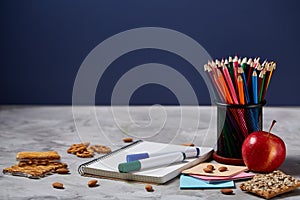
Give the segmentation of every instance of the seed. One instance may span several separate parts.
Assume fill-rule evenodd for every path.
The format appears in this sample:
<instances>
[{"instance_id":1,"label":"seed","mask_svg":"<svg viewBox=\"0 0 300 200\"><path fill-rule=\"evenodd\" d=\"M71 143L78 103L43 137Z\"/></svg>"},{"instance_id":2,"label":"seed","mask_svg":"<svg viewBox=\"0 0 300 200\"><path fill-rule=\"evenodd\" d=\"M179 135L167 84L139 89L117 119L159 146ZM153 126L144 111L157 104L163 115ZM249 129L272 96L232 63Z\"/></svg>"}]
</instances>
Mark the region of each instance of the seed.
<instances>
[{"instance_id":1,"label":"seed","mask_svg":"<svg viewBox=\"0 0 300 200\"><path fill-rule=\"evenodd\" d=\"M233 190L231 189L223 188L225 189L221 189L221 193L226 195L230 195L233 194Z\"/></svg>"},{"instance_id":2,"label":"seed","mask_svg":"<svg viewBox=\"0 0 300 200\"><path fill-rule=\"evenodd\" d=\"M229 170L226 168L228 167L222 166L217 169L221 172L223 172Z\"/></svg>"},{"instance_id":3,"label":"seed","mask_svg":"<svg viewBox=\"0 0 300 200\"><path fill-rule=\"evenodd\" d=\"M205 168L202 170L206 173L213 173L213 170L210 168Z\"/></svg>"},{"instance_id":4,"label":"seed","mask_svg":"<svg viewBox=\"0 0 300 200\"><path fill-rule=\"evenodd\" d=\"M152 186L153 185L147 184L145 187L146 191L149 192L153 192L154 190Z\"/></svg>"},{"instance_id":5,"label":"seed","mask_svg":"<svg viewBox=\"0 0 300 200\"><path fill-rule=\"evenodd\" d=\"M98 181L94 179L92 180L91 180L88 182L88 186L91 187L95 187L96 186Z\"/></svg>"},{"instance_id":6,"label":"seed","mask_svg":"<svg viewBox=\"0 0 300 200\"><path fill-rule=\"evenodd\" d=\"M55 182L52 184L53 188L60 189L64 189L64 187L62 183L58 182Z\"/></svg>"}]
</instances>

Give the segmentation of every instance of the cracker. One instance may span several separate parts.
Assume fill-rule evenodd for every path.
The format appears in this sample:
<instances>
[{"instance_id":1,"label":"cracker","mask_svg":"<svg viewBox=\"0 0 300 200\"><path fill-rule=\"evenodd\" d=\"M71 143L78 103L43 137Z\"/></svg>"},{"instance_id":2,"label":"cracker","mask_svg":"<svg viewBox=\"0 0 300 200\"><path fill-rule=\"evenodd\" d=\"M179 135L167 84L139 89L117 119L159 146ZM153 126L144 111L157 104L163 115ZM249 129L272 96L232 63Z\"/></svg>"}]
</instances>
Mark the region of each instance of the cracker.
<instances>
[{"instance_id":1,"label":"cracker","mask_svg":"<svg viewBox=\"0 0 300 200\"><path fill-rule=\"evenodd\" d=\"M96 152L100 154L106 154L111 152L111 148L107 146L101 145L93 145L89 147L94 150Z\"/></svg>"},{"instance_id":2,"label":"cracker","mask_svg":"<svg viewBox=\"0 0 300 200\"><path fill-rule=\"evenodd\" d=\"M271 173L267 174L258 174L254 176L251 180L245 182L240 185L241 190L249 192L257 195L262 197L266 199L269 199L276 196L293 190L300 186L300 181L293 177L289 175L287 175L281 171L280 170L276 170Z\"/></svg>"},{"instance_id":3,"label":"cracker","mask_svg":"<svg viewBox=\"0 0 300 200\"><path fill-rule=\"evenodd\" d=\"M16 165L6 168L3 169L3 173L5 174L9 174L21 176L25 176L31 178L40 178L45 176L48 174L50 174L60 168L66 168L67 166L67 164L59 162L50 162L46 165L29 164L23 163L20 167L20 163Z\"/></svg>"},{"instance_id":4,"label":"cracker","mask_svg":"<svg viewBox=\"0 0 300 200\"><path fill-rule=\"evenodd\" d=\"M86 150L87 151L77 152L76 155L77 157L84 158L88 158L93 157L94 154Z\"/></svg>"},{"instance_id":5,"label":"cracker","mask_svg":"<svg viewBox=\"0 0 300 200\"><path fill-rule=\"evenodd\" d=\"M16 157L17 162L18 161L31 160L60 160L60 155L55 151L49 151L47 152L19 152Z\"/></svg>"},{"instance_id":6,"label":"cracker","mask_svg":"<svg viewBox=\"0 0 300 200\"><path fill-rule=\"evenodd\" d=\"M81 144L72 144L67 151L67 153L76 154L78 152L88 151L87 150L87 146L83 143L79 143Z\"/></svg>"}]
</instances>

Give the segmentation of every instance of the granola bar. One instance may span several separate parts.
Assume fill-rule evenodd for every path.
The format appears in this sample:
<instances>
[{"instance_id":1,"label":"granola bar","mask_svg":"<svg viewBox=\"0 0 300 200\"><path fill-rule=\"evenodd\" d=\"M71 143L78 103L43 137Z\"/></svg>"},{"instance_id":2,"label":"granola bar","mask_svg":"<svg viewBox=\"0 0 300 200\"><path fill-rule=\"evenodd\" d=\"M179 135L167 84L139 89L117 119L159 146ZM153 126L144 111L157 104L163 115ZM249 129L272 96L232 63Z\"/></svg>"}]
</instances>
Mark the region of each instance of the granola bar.
<instances>
[{"instance_id":1,"label":"granola bar","mask_svg":"<svg viewBox=\"0 0 300 200\"><path fill-rule=\"evenodd\" d=\"M22 164L20 164L20 163L10 167L6 168L3 169L3 173L6 174L10 174L20 176L25 176L31 178L40 178L46 176L46 175L56 171L57 169L62 168L67 168L67 164L59 162L50 162L46 164L48 165L29 164L22 162Z\"/></svg>"},{"instance_id":2,"label":"granola bar","mask_svg":"<svg viewBox=\"0 0 300 200\"><path fill-rule=\"evenodd\" d=\"M276 196L293 190L300 186L300 181L293 177L289 175L287 175L281 171L280 170L276 170L271 173L267 174L258 174L254 176L251 180L245 182L240 185L241 190L250 192L266 199L269 199Z\"/></svg>"},{"instance_id":3,"label":"granola bar","mask_svg":"<svg viewBox=\"0 0 300 200\"><path fill-rule=\"evenodd\" d=\"M16 157L17 162L18 161L31 160L60 160L60 155L55 151L49 151L47 152L19 152Z\"/></svg>"}]
</instances>

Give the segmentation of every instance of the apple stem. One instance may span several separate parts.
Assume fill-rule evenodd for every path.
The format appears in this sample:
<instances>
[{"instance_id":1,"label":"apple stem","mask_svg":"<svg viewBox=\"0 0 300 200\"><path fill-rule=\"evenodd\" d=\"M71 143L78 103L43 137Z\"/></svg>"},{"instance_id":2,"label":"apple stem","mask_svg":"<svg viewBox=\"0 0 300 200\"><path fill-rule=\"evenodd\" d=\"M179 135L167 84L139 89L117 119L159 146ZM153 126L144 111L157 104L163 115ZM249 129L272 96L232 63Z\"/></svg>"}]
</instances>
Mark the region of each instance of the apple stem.
<instances>
[{"instance_id":1,"label":"apple stem","mask_svg":"<svg viewBox=\"0 0 300 200\"><path fill-rule=\"evenodd\" d=\"M271 125L269 129L269 135L271 131L276 122L276 120L273 120Z\"/></svg>"}]
</instances>

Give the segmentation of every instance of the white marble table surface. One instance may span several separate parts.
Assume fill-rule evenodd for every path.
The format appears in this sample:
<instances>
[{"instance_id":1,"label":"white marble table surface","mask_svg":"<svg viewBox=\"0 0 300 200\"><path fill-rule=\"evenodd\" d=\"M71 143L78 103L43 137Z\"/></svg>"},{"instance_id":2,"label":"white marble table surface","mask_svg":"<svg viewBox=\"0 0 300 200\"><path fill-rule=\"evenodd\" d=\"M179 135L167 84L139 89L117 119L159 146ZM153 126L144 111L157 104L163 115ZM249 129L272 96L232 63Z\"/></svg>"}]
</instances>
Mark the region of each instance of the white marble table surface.
<instances>
[{"instance_id":1,"label":"white marble table surface","mask_svg":"<svg viewBox=\"0 0 300 200\"><path fill-rule=\"evenodd\" d=\"M122 181L99 179L100 187L88 188L86 183L92 178L80 176L77 171L78 165L89 160L76 157L65 152L71 144L86 141L106 145L116 149L124 145L122 138L129 136L146 140L178 144L192 142L198 145L214 146L216 141L215 120L216 109L208 106L163 107L151 107L149 116L148 107L130 107L130 119L127 115L127 107L114 107L114 117L110 107L90 107L84 106L76 107L73 114L71 106L0 106L0 169L0 199L131 199L178 199L182 200L201 199L261 199L243 192L239 189L240 182L236 182L235 196L223 196L218 189L196 190L179 190L179 177L163 185L154 185L155 191L151 193L144 191L145 184ZM276 118L277 122L272 132L283 138L287 147L287 157L280 169L300 179L300 107L264 107L264 129L267 130L272 120ZM62 157L62 161L68 163L71 175L62 175L54 174L38 180L2 174L2 169L16 163L15 157L18 151L46 151L57 150ZM278 197L275 199L300 199L300 188L295 191ZM61 190L53 189L51 184L56 181L64 183L65 189ZM199 119L193 113L196 109L201 114ZM181 118L182 113L186 114Z\"/></svg>"}]
</instances>

